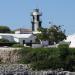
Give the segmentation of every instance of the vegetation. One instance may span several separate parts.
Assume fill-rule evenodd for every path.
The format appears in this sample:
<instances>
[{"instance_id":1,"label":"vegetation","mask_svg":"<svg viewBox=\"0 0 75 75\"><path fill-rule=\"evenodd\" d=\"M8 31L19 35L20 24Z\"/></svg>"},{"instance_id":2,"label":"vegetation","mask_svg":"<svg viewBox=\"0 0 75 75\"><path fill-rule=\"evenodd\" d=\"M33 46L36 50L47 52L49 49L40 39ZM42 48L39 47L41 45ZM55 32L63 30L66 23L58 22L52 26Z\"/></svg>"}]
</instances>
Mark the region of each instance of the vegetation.
<instances>
[{"instance_id":1,"label":"vegetation","mask_svg":"<svg viewBox=\"0 0 75 75\"><path fill-rule=\"evenodd\" d=\"M34 48L36 49L28 48L24 48L19 51L20 57L20 59L19 63L26 64L31 64L31 67L33 70L37 70L35 69L40 70L54 69L63 68L64 70L75 71L75 49L73 48L69 48L68 45L64 44L66 45L60 45L59 48Z\"/></svg>"},{"instance_id":2,"label":"vegetation","mask_svg":"<svg viewBox=\"0 0 75 75\"><path fill-rule=\"evenodd\" d=\"M62 30L61 26L53 25L49 28L42 28L38 30L41 31L41 34L37 34L37 38L41 40L48 40L52 43L53 42L58 43L63 40L66 39L65 30Z\"/></svg>"},{"instance_id":3,"label":"vegetation","mask_svg":"<svg viewBox=\"0 0 75 75\"><path fill-rule=\"evenodd\" d=\"M9 27L5 26L0 26L0 33L11 33L11 31Z\"/></svg>"},{"instance_id":4,"label":"vegetation","mask_svg":"<svg viewBox=\"0 0 75 75\"><path fill-rule=\"evenodd\" d=\"M13 44L12 47L25 47L23 45L16 43L17 44Z\"/></svg>"},{"instance_id":5,"label":"vegetation","mask_svg":"<svg viewBox=\"0 0 75 75\"><path fill-rule=\"evenodd\" d=\"M15 42L11 42L8 40L3 38L1 39L0 40L0 46L10 46L11 48L14 44L18 44Z\"/></svg>"},{"instance_id":6,"label":"vegetation","mask_svg":"<svg viewBox=\"0 0 75 75\"><path fill-rule=\"evenodd\" d=\"M8 43L10 41L6 39L1 38L3 39L0 39L0 43Z\"/></svg>"}]
</instances>

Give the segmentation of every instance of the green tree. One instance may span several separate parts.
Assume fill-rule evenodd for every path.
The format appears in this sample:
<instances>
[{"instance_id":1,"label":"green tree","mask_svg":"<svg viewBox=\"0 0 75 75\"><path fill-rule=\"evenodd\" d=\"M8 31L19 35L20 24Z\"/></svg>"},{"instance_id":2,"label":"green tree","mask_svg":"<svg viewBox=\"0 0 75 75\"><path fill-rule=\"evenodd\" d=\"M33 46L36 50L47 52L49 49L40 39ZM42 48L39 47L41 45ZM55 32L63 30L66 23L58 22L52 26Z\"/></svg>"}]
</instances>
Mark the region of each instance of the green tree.
<instances>
[{"instance_id":1,"label":"green tree","mask_svg":"<svg viewBox=\"0 0 75 75\"><path fill-rule=\"evenodd\" d=\"M0 26L0 33L11 33L11 31L9 27L5 26Z\"/></svg>"},{"instance_id":2,"label":"green tree","mask_svg":"<svg viewBox=\"0 0 75 75\"><path fill-rule=\"evenodd\" d=\"M48 38L47 28L41 28L37 30L41 31L41 33L39 34L37 34L37 38L41 40L47 40Z\"/></svg>"},{"instance_id":3,"label":"green tree","mask_svg":"<svg viewBox=\"0 0 75 75\"><path fill-rule=\"evenodd\" d=\"M66 39L65 30L62 30L61 26L53 25L48 29L49 40L57 43L65 39Z\"/></svg>"},{"instance_id":4,"label":"green tree","mask_svg":"<svg viewBox=\"0 0 75 75\"><path fill-rule=\"evenodd\" d=\"M42 28L38 30L42 32L39 34L37 34L37 38L41 40L49 40L49 41L54 43L54 42L58 43L63 40L66 39L65 30L62 30L61 26L53 25L49 28Z\"/></svg>"}]
</instances>

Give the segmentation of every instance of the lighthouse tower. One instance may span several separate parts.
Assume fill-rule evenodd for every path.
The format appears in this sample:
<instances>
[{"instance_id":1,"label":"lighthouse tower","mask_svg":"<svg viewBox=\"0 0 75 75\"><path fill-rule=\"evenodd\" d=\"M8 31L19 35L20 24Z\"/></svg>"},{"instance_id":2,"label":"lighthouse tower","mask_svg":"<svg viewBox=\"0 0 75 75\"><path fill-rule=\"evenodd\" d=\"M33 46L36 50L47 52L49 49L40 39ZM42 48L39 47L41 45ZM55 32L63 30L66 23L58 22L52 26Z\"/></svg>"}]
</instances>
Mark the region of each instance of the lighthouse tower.
<instances>
[{"instance_id":1,"label":"lighthouse tower","mask_svg":"<svg viewBox=\"0 0 75 75\"><path fill-rule=\"evenodd\" d=\"M39 11L39 9L34 9L34 10L31 15L32 17L32 31L34 32L38 32L38 29L41 28L41 23L42 23L40 19L41 14L42 15Z\"/></svg>"}]
</instances>

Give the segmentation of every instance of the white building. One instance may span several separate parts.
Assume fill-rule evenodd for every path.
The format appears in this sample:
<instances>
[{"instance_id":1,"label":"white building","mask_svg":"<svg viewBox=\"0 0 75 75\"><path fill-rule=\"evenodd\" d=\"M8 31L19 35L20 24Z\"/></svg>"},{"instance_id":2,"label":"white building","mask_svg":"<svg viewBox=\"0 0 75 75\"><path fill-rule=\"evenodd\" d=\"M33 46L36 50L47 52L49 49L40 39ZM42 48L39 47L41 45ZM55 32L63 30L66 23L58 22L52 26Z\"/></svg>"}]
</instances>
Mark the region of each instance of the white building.
<instances>
[{"instance_id":1,"label":"white building","mask_svg":"<svg viewBox=\"0 0 75 75\"><path fill-rule=\"evenodd\" d=\"M66 42L70 42L70 43L69 47L74 48L75 48L75 34L71 35L69 35L65 41Z\"/></svg>"},{"instance_id":2,"label":"white building","mask_svg":"<svg viewBox=\"0 0 75 75\"><path fill-rule=\"evenodd\" d=\"M3 39L1 38L9 40L10 42L14 42L22 44L29 43L35 43L35 41L36 37L32 34L6 34L0 33L0 39Z\"/></svg>"}]
</instances>

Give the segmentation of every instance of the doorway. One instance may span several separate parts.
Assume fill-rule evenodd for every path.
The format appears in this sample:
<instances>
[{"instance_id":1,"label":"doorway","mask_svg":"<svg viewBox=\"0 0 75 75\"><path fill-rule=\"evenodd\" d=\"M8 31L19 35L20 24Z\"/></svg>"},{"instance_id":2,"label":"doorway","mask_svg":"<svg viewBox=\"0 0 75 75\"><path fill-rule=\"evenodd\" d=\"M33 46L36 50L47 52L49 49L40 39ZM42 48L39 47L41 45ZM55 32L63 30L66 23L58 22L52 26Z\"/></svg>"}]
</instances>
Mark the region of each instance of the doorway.
<instances>
[{"instance_id":1,"label":"doorway","mask_svg":"<svg viewBox=\"0 0 75 75\"><path fill-rule=\"evenodd\" d=\"M24 39L23 42L24 45L26 43Z\"/></svg>"}]
</instances>

